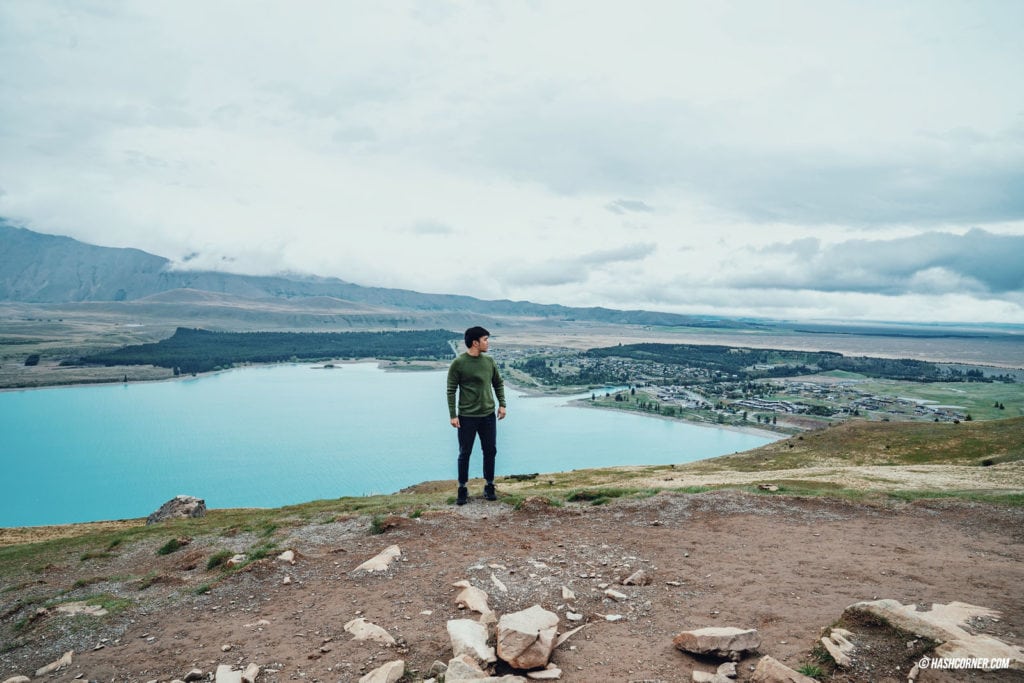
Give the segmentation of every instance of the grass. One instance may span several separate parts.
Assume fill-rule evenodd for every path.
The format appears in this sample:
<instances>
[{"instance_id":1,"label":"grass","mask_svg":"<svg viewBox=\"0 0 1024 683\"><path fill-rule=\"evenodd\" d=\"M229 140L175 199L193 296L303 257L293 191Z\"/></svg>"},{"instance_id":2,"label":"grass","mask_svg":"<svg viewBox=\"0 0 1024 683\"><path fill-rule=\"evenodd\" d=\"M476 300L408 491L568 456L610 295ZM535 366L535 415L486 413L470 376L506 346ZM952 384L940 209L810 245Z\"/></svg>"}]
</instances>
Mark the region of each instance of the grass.
<instances>
[{"instance_id":1,"label":"grass","mask_svg":"<svg viewBox=\"0 0 1024 683\"><path fill-rule=\"evenodd\" d=\"M183 543L179 538L173 538L168 541L156 551L156 554L161 556L170 554L185 546L188 543Z\"/></svg>"},{"instance_id":2,"label":"grass","mask_svg":"<svg viewBox=\"0 0 1024 683\"><path fill-rule=\"evenodd\" d=\"M823 675L823 671L819 666L812 664L806 664L797 669L798 673L814 678L819 678Z\"/></svg>"},{"instance_id":3,"label":"grass","mask_svg":"<svg viewBox=\"0 0 1024 683\"><path fill-rule=\"evenodd\" d=\"M207 562L206 568L208 571L225 565L228 560L236 554L228 550L222 550L211 555Z\"/></svg>"}]
</instances>

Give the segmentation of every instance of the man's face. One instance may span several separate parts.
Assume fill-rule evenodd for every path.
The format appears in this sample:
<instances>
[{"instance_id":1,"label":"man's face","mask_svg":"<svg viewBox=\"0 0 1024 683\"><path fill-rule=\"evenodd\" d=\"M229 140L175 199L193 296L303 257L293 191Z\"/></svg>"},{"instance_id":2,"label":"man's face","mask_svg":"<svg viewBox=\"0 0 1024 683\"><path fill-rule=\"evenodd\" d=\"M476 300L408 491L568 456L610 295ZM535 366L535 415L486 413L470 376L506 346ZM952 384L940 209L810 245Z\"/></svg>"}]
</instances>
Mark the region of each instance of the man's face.
<instances>
[{"instance_id":1,"label":"man's face","mask_svg":"<svg viewBox=\"0 0 1024 683\"><path fill-rule=\"evenodd\" d=\"M489 347L489 336L484 336L473 342L475 347L481 352L487 352Z\"/></svg>"}]
</instances>

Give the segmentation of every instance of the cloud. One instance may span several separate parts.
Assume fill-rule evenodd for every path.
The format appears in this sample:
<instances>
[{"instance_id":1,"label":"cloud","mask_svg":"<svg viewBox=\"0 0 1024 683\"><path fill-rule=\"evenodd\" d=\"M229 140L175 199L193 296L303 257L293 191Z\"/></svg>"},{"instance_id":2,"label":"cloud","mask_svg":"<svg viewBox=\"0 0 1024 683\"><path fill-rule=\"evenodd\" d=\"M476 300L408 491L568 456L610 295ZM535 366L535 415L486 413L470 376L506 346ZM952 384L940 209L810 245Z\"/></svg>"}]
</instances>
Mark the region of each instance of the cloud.
<instances>
[{"instance_id":1,"label":"cloud","mask_svg":"<svg viewBox=\"0 0 1024 683\"><path fill-rule=\"evenodd\" d=\"M756 266L722 276L720 283L731 287L760 289L811 290L826 292L859 292L897 295L906 292L942 294L964 292L998 295L1024 292L1024 270L1021 266L1021 256L1024 252L1024 235L1001 235L975 228L961 235L945 232L931 232L890 240L848 240L825 246L817 239L810 238L774 244L754 252Z\"/></svg>"},{"instance_id":2,"label":"cloud","mask_svg":"<svg viewBox=\"0 0 1024 683\"><path fill-rule=\"evenodd\" d=\"M455 232L452 227L441 222L428 220L416 222L410 229L410 232L419 235L449 235Z\"/></svg>"},{"instance_id":3,"label":"cloud","mask_svg":"<svg viewBox=\"0 0 1024 683\"><path fill-rule=\"evenodd\" d=\"M641 261L655 252L658 247L652 243L635 243L611 249L588 252L577 257L576 261L581 264L594 265L601 265L619 262L636 261Z\"/></svg>"},{"instance_id":4,"label":"cloud","mask_svg":"<svg viewBox=\"0 0 1024 683\"><path fill-rule=\"evenodd\" d=\"M623 214L629 212L652 213L655 209L642 201L636 200L618 199L606 205L607 210L617 214Z\"/></svg>"}]
</instances>

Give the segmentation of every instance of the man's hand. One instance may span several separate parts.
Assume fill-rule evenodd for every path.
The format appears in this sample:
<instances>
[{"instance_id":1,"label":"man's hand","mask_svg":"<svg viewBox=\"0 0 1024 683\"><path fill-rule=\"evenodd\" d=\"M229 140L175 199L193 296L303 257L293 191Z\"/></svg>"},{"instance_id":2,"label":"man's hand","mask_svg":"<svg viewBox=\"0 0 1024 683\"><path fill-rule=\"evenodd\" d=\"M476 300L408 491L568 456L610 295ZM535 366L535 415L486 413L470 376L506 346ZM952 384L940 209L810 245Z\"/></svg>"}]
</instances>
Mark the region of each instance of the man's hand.
<instances>
[{"instance_id":1,"label":"man's hand","mask_svg":"<svg viewBox=\"0 0 1024 683\"><path fill-rule=\"evenodd\" d=\"M506 417L506 409L503 405L498 408L497 416L500 421Z\"/></svg>"},{"instance_id":2,"label":"man's hand","mask_svg":"<svg viewBox=\"0 0 1024 683\"><path fill-rule=\"evenodd\" d=\"M455 417L450 419L450 423L452 427L456 428L460 428L460 422L458 417Z\"/></svg>"}]
</instances>

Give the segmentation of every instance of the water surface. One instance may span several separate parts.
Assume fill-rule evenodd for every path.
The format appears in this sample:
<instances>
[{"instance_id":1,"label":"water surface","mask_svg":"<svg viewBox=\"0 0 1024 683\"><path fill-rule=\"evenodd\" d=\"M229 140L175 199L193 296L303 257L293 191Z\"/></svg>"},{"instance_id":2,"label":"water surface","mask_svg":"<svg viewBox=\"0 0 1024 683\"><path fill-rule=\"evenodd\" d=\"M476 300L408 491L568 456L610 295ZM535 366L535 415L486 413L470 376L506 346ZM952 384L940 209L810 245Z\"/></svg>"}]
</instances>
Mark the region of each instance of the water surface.
<instances>
[{"instance_id":1,"label":"water surface","mask_svg":"<svg viewBox=\"0 0 1024 683\"><path fill-rule=\"evenodd\" d=\"M326 369L300 364L243 368L204 377L153 383L53 388L0 393L0 460L4 482L0 526L26 526L146 516L176 494L190 494L205 499L208 507L273 507L327 498L393 492L424 480L455 479L457 448L455 431L448 422L444 372L384 372L371 362ZM527 398L508 387L509 417L499 423L496 474L547 472L619 465L681 463L757 447L770 441L764 437L631 414L569 406L565 398ZM471 463L471 477L482 475L478 444Z\"/></svg>"}]
</instances>

